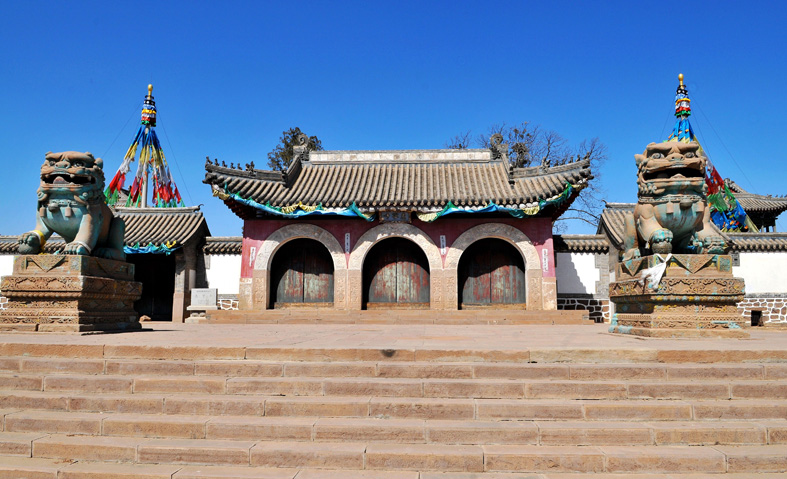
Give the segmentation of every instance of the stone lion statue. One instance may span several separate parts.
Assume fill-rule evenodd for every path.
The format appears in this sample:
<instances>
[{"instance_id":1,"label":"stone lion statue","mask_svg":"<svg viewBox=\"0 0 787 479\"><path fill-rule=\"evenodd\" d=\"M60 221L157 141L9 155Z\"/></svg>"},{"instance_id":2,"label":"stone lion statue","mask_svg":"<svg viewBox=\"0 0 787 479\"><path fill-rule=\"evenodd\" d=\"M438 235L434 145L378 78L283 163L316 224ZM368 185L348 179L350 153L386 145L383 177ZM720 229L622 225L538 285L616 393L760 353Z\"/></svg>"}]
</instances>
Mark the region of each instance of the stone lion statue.
<instances>
[{"instance_id":1,"label":"stone lion statue","mask_svg":"<svg viewBox=\"0 0 787 479\"><path fill-rule=\"evenodd\" d=\"M623 260L639 257L648 249L657 254L678 253L700 253L723 254L727 248L723 238L711 224L710 211L707 205L707 187L705 183L706 157L702 155L699 144L694 141L688 143L676 142L650 143L644 153L635 156L638 172L638 201L633 213L627 213L625 220L626 234Z\"/></svg>"},{"instance_id":2,"label":"stone lion statue","mask_svg":"<svg viewBox=\"0 0 787 479\"><path fill-rule=\"evenodd\" d=\"M103 258L125 261L123 246L125 227L123 220L115 217L105 202L103 162L100 158L96 159L91 153L69 151L58 153L47 152L41 170L41 182L38 191L38 208L36 229L20 236L18 250L20 254L37 254L41 252L44 244L54 232L58 234L67 242L63 253L70 255L91 255Z\"/></svg>"}]
</instances>

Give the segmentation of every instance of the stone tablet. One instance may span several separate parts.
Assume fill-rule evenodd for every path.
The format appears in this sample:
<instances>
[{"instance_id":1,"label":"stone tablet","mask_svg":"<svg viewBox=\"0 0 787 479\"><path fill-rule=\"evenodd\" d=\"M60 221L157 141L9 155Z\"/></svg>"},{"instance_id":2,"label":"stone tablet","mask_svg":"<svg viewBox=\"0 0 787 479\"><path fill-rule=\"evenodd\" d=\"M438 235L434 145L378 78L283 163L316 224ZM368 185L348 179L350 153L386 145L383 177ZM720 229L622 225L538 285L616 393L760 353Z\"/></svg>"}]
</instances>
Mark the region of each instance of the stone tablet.
<instances>
[{"instance_id":1,"label":"stone tablet","mask_svg":"<svg viewBox=\"0 0 787 479\"><path fill-rule=\"evenodd\" d=\"M200 306L215 307L217 303L217 288L196 288L191 290L191 306Z\"/></svg>"}]
</instances>

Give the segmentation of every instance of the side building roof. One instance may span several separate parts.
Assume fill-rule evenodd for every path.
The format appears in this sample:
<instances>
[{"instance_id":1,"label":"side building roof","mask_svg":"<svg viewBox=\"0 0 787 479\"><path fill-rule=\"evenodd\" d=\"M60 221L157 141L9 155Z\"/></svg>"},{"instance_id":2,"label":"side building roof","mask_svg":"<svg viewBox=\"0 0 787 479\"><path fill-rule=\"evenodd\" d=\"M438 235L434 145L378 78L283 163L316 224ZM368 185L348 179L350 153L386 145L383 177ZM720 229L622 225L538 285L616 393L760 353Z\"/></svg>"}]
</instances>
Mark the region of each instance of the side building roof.
<instances>
[{"instance_id":1,"label":"side building roof","mask_svg":"<svg viewBox=\"0 0 787 479\"><path fill-rule=\"evenodd\" d=\"M607 237L601 234L593 235L567 234L555 234L553 237L553 246L556 253L607 253L609 250L609 243Z\"/></svg>"},{"instance_id":2,"label":"side building roof","mask_svg":"<svg viewBox=\"0 0 787 479\"><path fill-rule=\"evenodd\" d=\"M775 217L787 210L787 197L781 197L769 195L762 195L751 193L745 190L739 185L731 179L726 179L725 181L741 205L748 214L756 213L757 214L768 214Z\"/></svg>"},{"instance_id":3,"label":"side building roof","mask_svg":"<svg viewBox=\"0 0 787 479\"><path fill-rule=\"evenodd\" d=\"M125 223L125 231L124 242L125 246L133 247L137 245L144 246L151 244L158 246L166 243L183 245L191 241L197 240L201 237L210 235L206 220L198 207L158 208L119 208L114 208L115 215L123 219ZM18 236L0 236L0 254L17 254ZM53 236L45 244L44 252L51 254L60 251L66 243L60 236Z\"/></svg>"},{"instance_id":4,"label":"side building roof","mask_svg":"<svg viewBox=\"0 0 787 479\"><path fill-rule=\"evenodd\" d=\"M229 195L236 195L260 204L281 208L299 204L310 205L320 204L325 208L348 208L353 204L361 210L394 209L425 212L438 211L450 202L457 207L480 207L492 202L502 207L523 209L563 193L569 184L574 188L570 198L559 207L545 208L541 215L555 218L563 212L592 177L588 159L553 167L512 168L506 158L486 149L465 150L316 151L309 152L297 158L286 173L258 170L249 165L244 169L230 168L207 161L204 182ZM229 199L224 201L241 219L253 218L257 214L251 208Z\"/></svg>"}]
</instances>

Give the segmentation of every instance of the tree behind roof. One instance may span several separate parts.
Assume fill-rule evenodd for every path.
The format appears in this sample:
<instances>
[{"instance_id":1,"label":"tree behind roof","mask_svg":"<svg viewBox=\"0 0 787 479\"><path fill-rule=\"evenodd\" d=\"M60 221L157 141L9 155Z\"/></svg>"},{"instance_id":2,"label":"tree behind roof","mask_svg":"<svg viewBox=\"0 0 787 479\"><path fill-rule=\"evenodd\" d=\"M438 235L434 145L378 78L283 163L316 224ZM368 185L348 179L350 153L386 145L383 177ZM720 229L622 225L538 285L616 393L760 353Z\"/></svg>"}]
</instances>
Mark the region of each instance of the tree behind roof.
<instances>
[{"instance_id":1,"label":"tree behind roof","mask_svg":"<svg viewBox=\"0 0 787 479\"><path fill-rule=\"evenodd\" d=\"M286 171L294 158L294 153L293 146L297 144L297 139L299 135L303 133L299 127L294 127L283 132L277 145L272 151L268 153L268 166L271 170L278 171ZM307 145L307 150L312 151L316 151L323 150L321 142L316 136L310 136Z\"/></svg>"},{"instance_id":2,"label":"tree behind roof","mask_svg":"<svg viewBox=\"0 0 787 479\"><path fill-rule=\"evenodd\" d=\"M557 231L566 230L565 220L579 220L594 226L597 225L604 202L599 177L600 167L607 158L607 147L597 138L582 141L579 145L573 146L569 144L568 140L558 133L527 122L511 126L504 123L491 126L486 133L478 134L473 142L471 130L454 136L445 144L446 148L459 149L468 149L472 143L479 148L492 148L491 137L496 134L502 135L504 144L508 144L508 158L513 167L548 166L556 166L587 158L590 162L595 181L591 181L555 226Z\"/></svg>"}]
</instances>

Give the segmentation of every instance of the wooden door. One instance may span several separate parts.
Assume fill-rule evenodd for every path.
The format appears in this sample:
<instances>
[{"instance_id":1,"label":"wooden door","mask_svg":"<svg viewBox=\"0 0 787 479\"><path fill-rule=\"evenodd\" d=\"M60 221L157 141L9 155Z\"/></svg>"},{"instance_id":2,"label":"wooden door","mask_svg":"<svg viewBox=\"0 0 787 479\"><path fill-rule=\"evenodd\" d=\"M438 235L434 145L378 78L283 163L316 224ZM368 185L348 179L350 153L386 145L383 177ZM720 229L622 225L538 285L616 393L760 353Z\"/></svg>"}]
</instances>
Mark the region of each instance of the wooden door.
<instances>
[{"instance_id":1,"label":"wooden door","mask_svg":"<svg viewBox=\"0 0 787 479\"><path fill-rule=\"evenodd\" d=\"M496 239L485 239L477 242L470 246L461 257L458 270L459 280L459 303L461 308L466 309L477 307L518 307L525 304L525 283L524 266L521 256L513 246L504 241Z\"/></svg>"},{"instance_id":2,"label":"wooden door","mask_svg":"<svg viewBox=\"0 0 787 479\"><path fill-rule=\"evenodd\" d=\"M294 307L303 305L318 306L330 306L333 302L333 264L330 254L322 244L316 241L307 239L301 239L288 242L278 250L273 258L271 276L272 302L274 308Z\"/></svg>"},{"instance_id":3,"label":"wooden door","mask_svg":"<svg viewBox=\"0 0 787 479\"><path fill-rule=\"evenodd\" d=\"M368 308L428 308L430 299L430 283L428 262L424 253L416 244L408 240L400 238L393 238L382 241L370 250L366 257L364 268L365 301Z\"/></svg>"}]
</instances>

